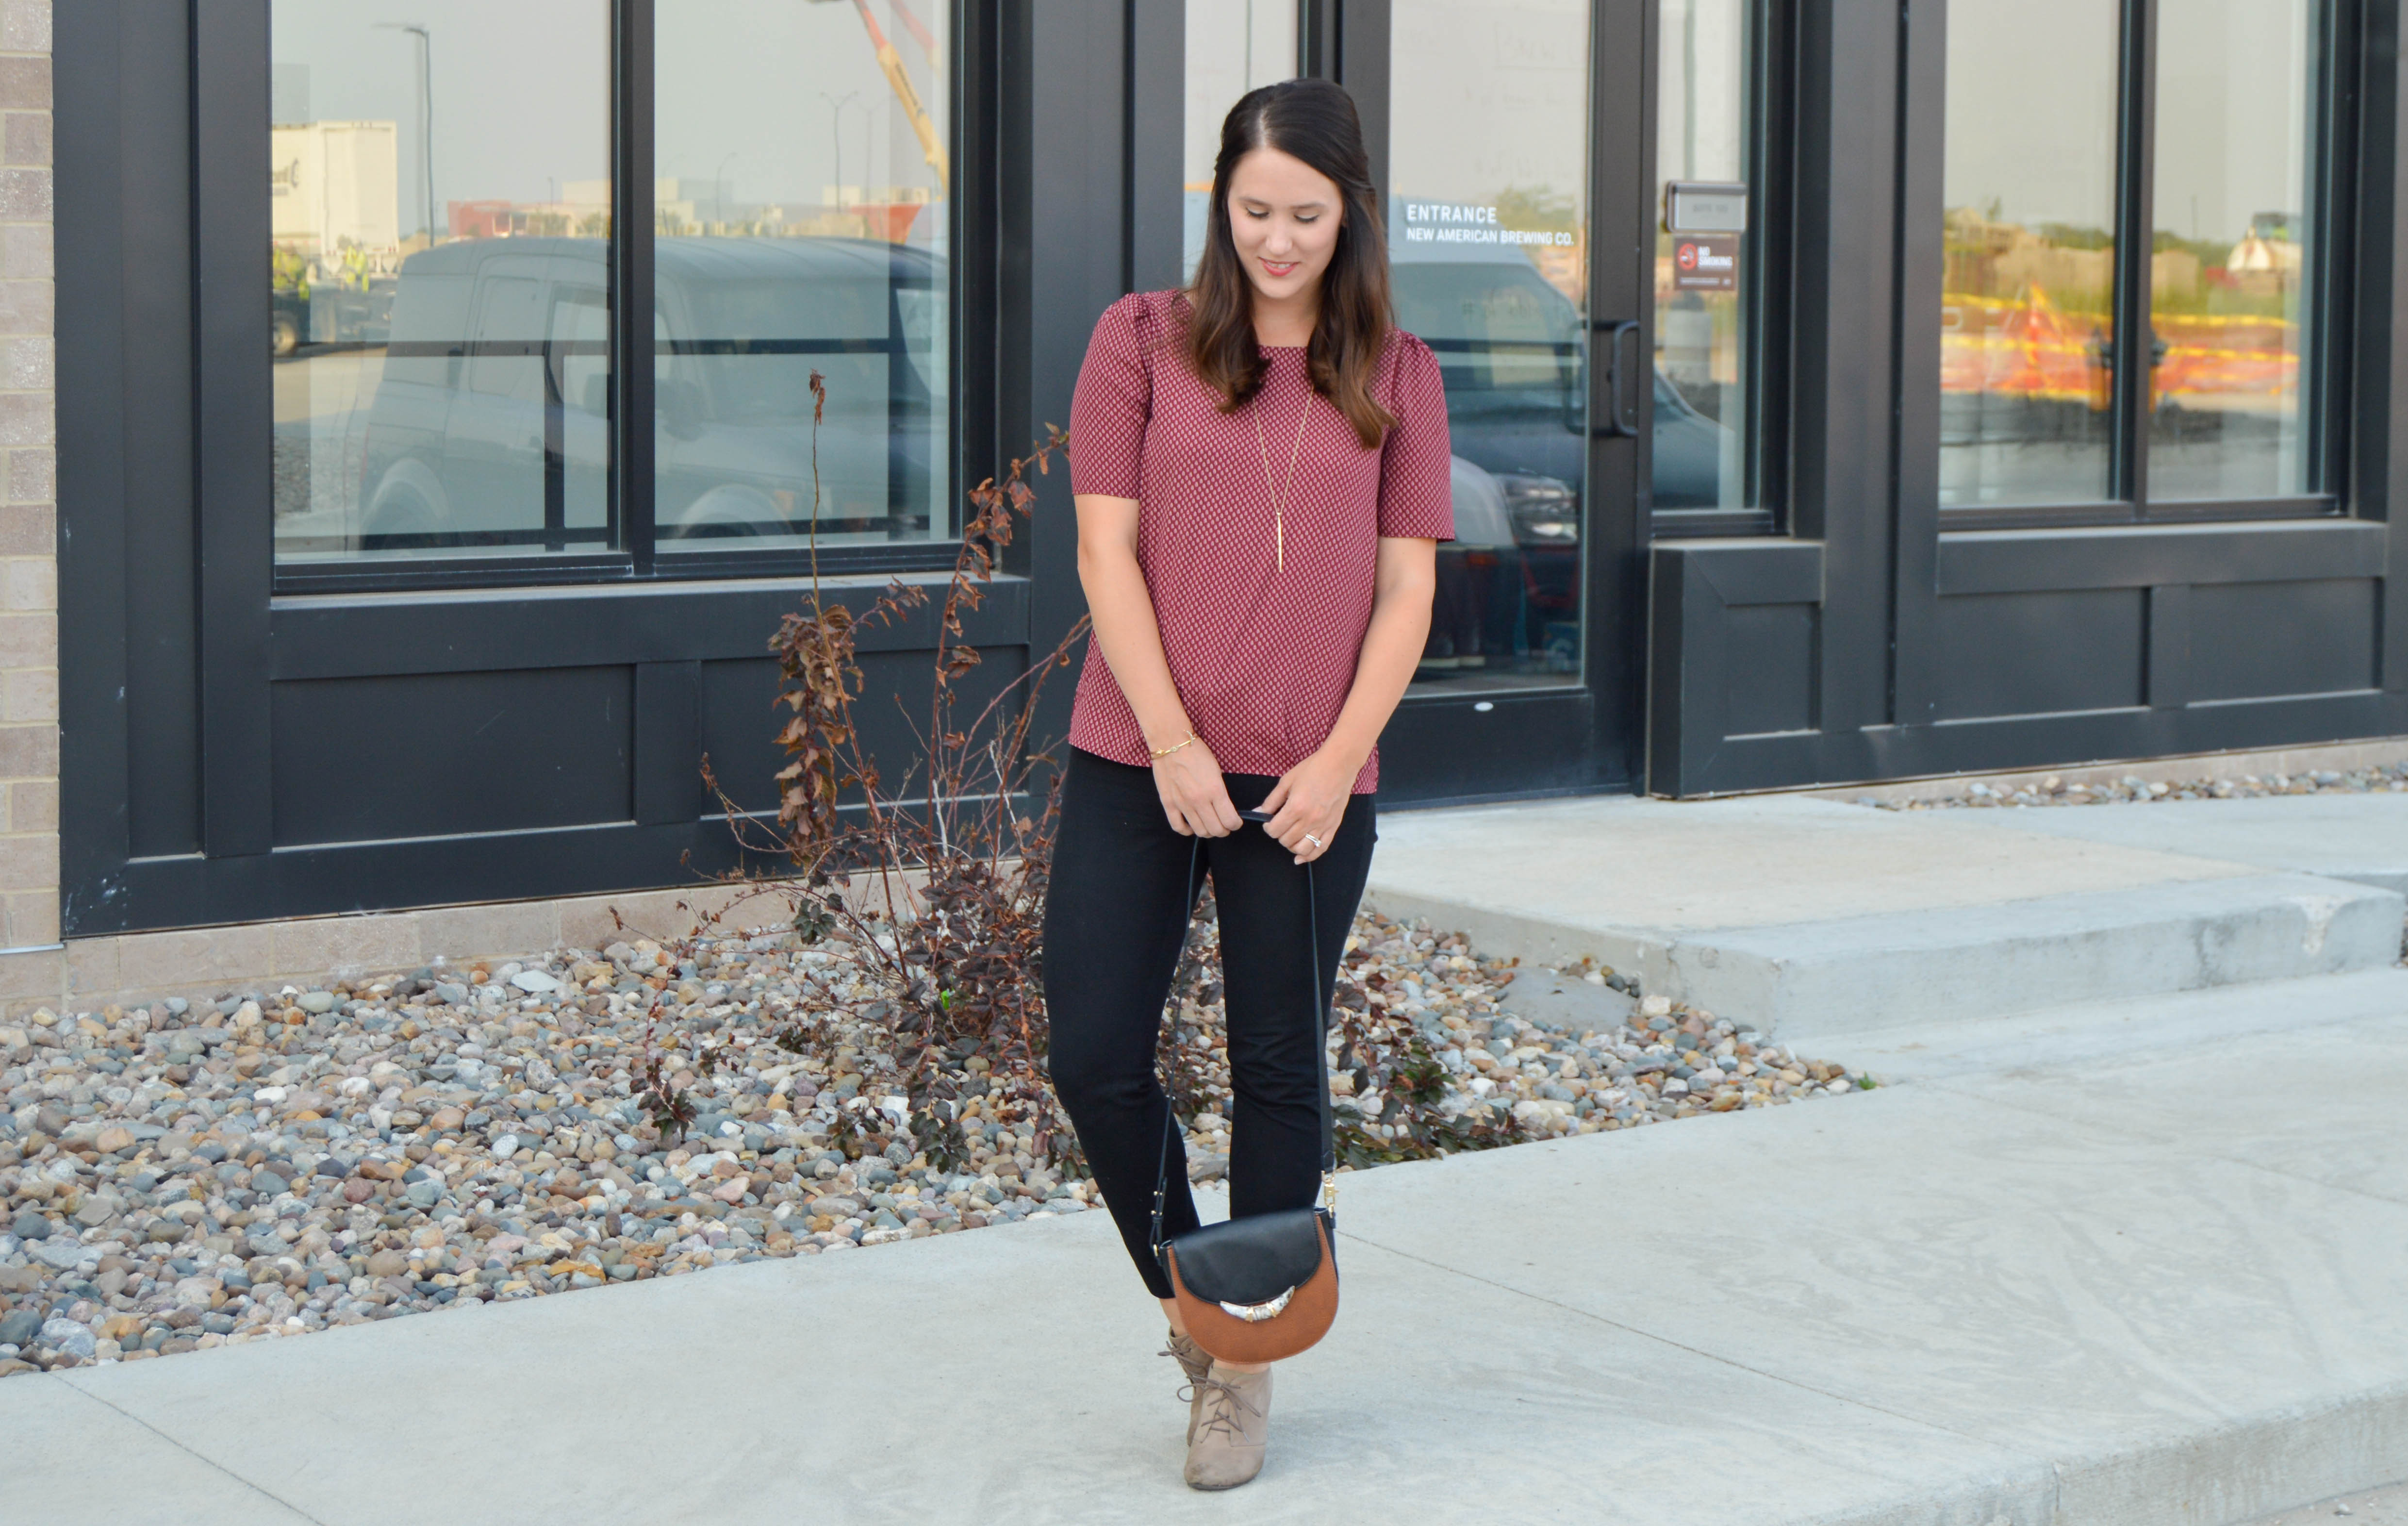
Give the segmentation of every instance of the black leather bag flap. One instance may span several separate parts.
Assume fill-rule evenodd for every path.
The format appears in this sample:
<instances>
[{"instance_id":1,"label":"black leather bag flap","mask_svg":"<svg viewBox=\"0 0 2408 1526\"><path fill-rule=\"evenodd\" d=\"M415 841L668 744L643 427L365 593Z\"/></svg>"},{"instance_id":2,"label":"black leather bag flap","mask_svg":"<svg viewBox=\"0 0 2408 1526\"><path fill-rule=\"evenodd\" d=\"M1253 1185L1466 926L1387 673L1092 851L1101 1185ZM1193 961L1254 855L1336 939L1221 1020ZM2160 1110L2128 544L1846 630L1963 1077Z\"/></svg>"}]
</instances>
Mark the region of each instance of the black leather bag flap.
<instances>
[{"instance_id":1,"label":"black leather bag flap","mask_svg":"<svg viewBox=\"0 0 2408 1526\"><path fill-rule=\"evenodd\" d=\"M1212 1302L1247 1305L1267 1303L1312 1279L1321 1265L1323 1242L1315 1228L1321 1209L1302 1208L1253 1216L1200 1228L1177 1238L1169 1246L1181 1279L1191 1293Z\"/></svg>"}]
</instances>

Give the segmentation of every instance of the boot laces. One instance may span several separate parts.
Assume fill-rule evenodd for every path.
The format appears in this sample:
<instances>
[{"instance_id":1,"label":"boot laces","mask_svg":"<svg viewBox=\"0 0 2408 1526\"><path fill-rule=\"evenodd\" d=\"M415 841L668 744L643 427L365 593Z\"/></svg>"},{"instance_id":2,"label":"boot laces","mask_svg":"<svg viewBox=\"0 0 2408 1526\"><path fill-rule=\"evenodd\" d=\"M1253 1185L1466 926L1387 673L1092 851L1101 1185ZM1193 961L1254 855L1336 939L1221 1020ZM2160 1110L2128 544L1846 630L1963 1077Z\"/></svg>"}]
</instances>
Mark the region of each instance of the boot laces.
<instances>
[{"instance_id":1,"label":"boot laces","mask_svg":"<svg viewBox=\"0 0 2408 1526\"><path fill-rule=\"evenodd\" d=\"M1186 1349L1182 1349L1178 1340L1174 1336L1157 1355L1176 1359L1192 1384L1209 1372L1211 1357L1191 1342ZM1191 1396L1183 1389L1178 1396L1182 1402L1186 1402Z\"/></svg>"},{"instance_id":2,"label":"boot laces","mask_svg":"<svg viewBox=\"0 0 2408 1526\"><path fill-rule=\"evenodd\" d=\"M1198 1428L1200 1432L1218 1430L1232 1441L1241 1441L1245 1432L1238 1415L1239 1410L1259 1418L1264 1414L1232 1385L1208 1375L1196 1380L1180 1393L1181 1399L1187 1399L1199 1392L1206 1397L1206 1411Z\"/></svg>"}]
</instances>

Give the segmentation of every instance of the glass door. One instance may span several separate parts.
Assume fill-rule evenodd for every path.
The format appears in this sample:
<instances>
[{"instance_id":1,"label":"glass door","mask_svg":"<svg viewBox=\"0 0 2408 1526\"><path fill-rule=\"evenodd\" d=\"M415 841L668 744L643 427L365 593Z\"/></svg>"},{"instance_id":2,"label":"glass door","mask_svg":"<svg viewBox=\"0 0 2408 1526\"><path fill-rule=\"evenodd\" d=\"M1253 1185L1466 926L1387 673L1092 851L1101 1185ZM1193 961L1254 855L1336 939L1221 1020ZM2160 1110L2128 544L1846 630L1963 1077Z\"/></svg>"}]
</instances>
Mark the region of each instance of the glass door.
<instances>
[{"instance_id":1,"label":"glass door","mask_svg":"<svg viewBox=\"0 0 2408 1526\"><path fill-rule=\"evenodd\" d=\"M1534 0L1504 8L1482 0L1389 0L1383 79L1344 80L1387 126L1385 208L1399 323L1437 353L1448 393L1455 540L1440 548L1433 627L1405 704L1383 740L1383 793L1401 799L1467 799L1627 785L1636 774L1643 643L1638 436L1649 412L1646 336L1653 251L1643 112L1647 7L1639 0Z\"/></svg>"},{"instance_id":2,"label":"glass door","mask_svg":"<svg viewBox=\"0 0 2408 1526\"><path fill-rule=\"evenodd\" d=\"M1589 167L1588 3L1500 8L1474 0L1392 0L1388 229L1398 323L1437 353L1448 395L1456 540L1441 547L1434 623L1412 692L1426 696L1578 685L1583 675L1583 524L1588 497Z\"/></svg>"}]
</instances>

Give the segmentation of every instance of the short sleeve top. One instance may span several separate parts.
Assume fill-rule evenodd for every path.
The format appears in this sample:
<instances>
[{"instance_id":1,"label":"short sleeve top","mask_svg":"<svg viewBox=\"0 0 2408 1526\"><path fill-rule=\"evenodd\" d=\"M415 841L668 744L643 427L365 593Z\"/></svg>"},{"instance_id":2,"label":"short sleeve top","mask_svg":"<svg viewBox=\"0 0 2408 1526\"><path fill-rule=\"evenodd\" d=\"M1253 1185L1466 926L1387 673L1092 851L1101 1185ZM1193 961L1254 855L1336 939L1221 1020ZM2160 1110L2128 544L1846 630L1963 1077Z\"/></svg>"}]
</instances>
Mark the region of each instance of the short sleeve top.
<instances>
[{"instance_id":1,"label":"short sleeve top","mask_svg":"<svg viewBox=\"0 0 2408 1526\"><path fill-rule=\"evenodd\" d=\"M1108 309L1096 326L1074 394L1068 450L1074 493L1133 498L1140 504L1137 552L1173 680L1195 729L1226 772L1279 776L1326 741L1349 695L1372 612L1380 538L1453 539L1448 417L1438 362L1419 338L1394 330L1379 361L1373 394L1398 422L1376 446L1365 447L1340 410L1311 388L1304 348L1265 348L1268 370L1258 395L1230 413L1184 361L1185 295L1169 291L1129 295ZM1091 641L1074 700L1069 740L1073 746L1124 764L1148 765L1148 743L1097 643ZM1376 789L1376 748L1353 784L1355 794ZM1276 529L1270 480L1289 482Z\"/></svg>"}]
</instances>

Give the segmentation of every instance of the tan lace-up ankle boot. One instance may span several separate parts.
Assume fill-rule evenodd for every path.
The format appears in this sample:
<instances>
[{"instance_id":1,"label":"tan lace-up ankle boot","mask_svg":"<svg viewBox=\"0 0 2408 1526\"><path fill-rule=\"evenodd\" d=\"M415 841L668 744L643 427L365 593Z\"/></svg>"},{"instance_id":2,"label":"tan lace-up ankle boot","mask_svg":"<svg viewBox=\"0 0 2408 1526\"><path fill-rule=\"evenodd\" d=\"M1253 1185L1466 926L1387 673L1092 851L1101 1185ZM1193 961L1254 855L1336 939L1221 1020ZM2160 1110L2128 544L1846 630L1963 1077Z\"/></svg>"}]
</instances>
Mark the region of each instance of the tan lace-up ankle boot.
<instances>
[{"instance_id":1,"label":"tan lace-up ankle boot","mask_svg":"<svg viewBox=\"0 0 2408 1526\"><path fill-rule=\"evenodd\" d=\"M1176 1358L1184 1378L1182 1389L1190 1404L1186 1439L1192 1444L1201 1412L1204 1394L1202 1385L1209 1375L1211 1358L1185 1333L1172 1330L1168 1334L1165 1349L1158 1354Z\"/></svg>"},{"instance_id":2,"label":"tan lace-up ankle boot","mask_svg":"<svg viewBox=\"0 0 2408 1526\"><path fill-rule=\"evenodd\" d=\"M1201 1402L1199 1418L1191 1438L1183 1474L1190 1488L1208 1490L1226 1490L1249 1482L1259 1473L1265 1461L1272 1376L1270 1370L1238 1373L1216 1361L1197 1387Z\"/></svg>"}]
</instances>

